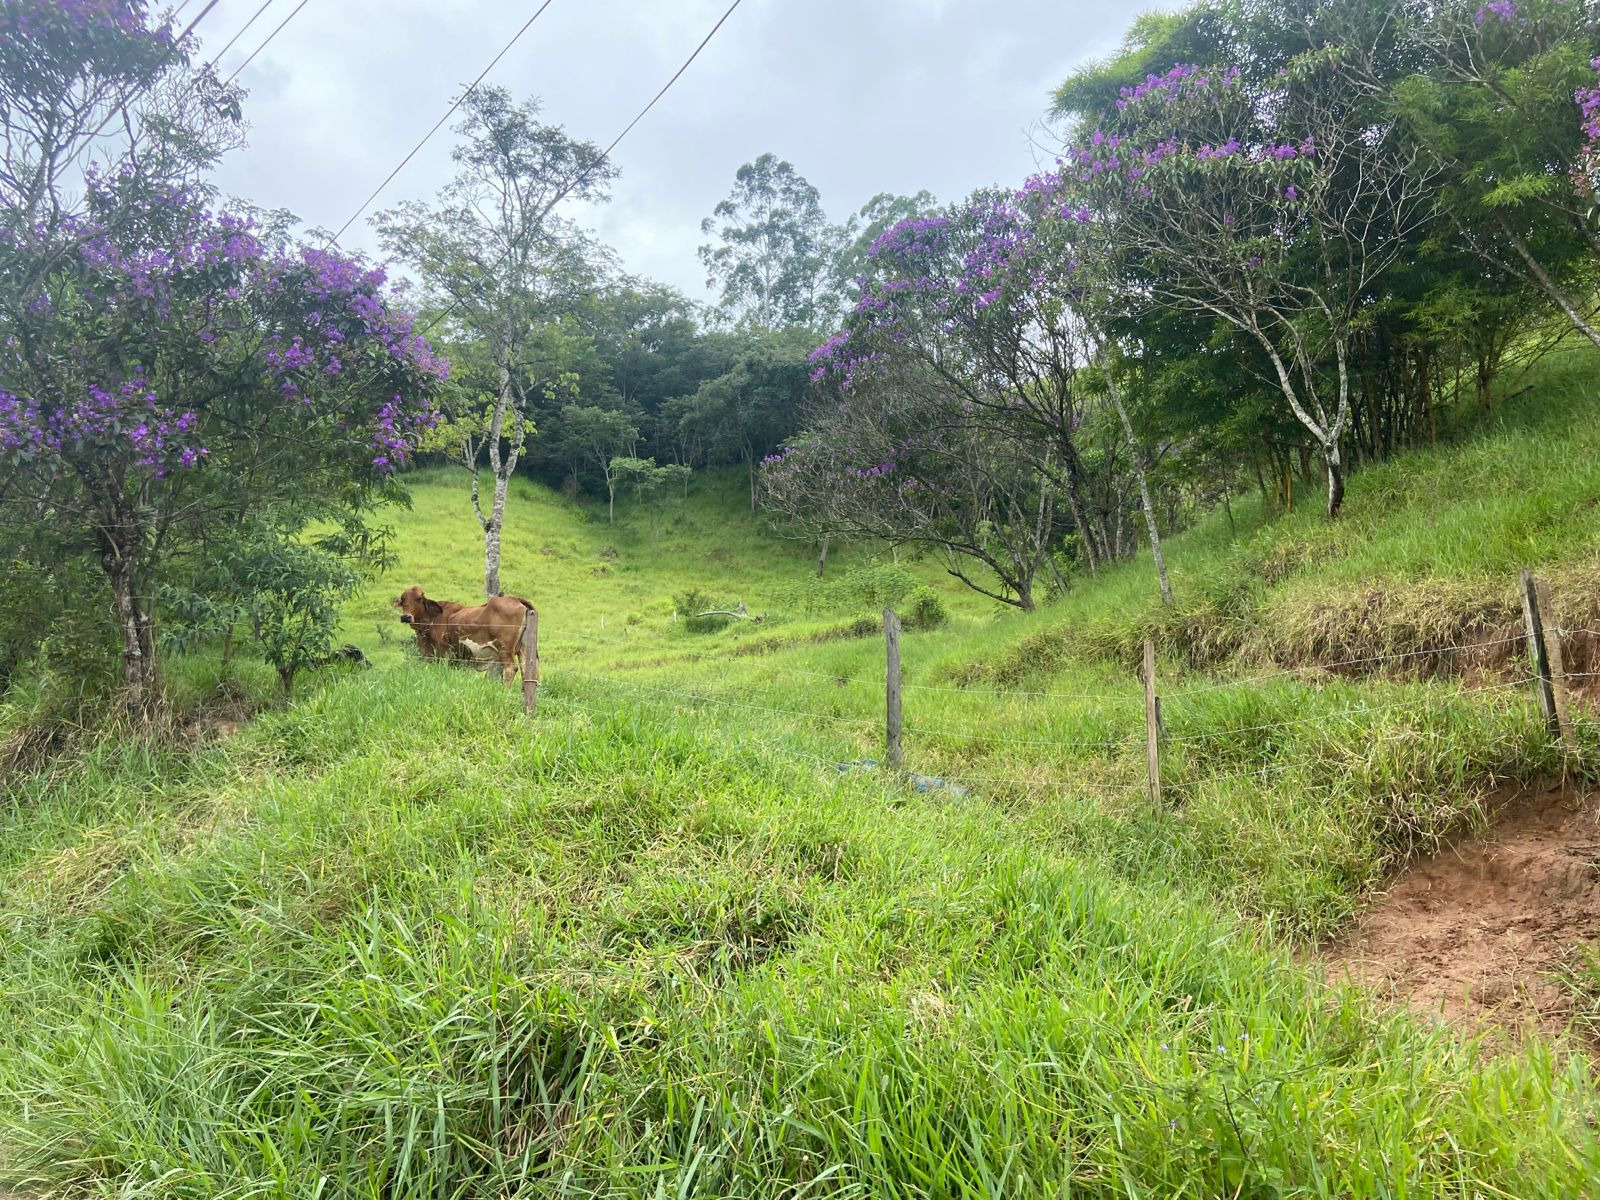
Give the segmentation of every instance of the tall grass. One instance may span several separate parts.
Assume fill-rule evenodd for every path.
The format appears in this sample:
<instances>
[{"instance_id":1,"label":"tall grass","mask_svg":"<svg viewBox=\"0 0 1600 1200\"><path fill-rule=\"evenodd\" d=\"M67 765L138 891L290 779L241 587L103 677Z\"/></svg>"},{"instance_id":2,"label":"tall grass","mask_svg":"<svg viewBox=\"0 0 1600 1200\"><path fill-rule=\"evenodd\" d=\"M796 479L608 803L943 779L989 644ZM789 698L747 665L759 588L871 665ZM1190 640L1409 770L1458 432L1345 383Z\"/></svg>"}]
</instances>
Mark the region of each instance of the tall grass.
<instances>
[{"instance_id":1,"label":"tall grass","mask_svg":"<svg viewBox=\"0 0 1600 1200\"><path fill-rule=\"evenodd\" d=\"M6 828L0 1110L5 1178L28 1189L178 1196L604 1195L1035 1195L1580 1196L1600 1164L1586 1069L1540 1048L1486 1060L1452 1034L1386 1012L1351 990L1328 993L1281 950L1149 870L1115 881L1088 855L1048 838L1034 816L972 795L931 802L875 777L796 757L816 735L686 721L668 705L613 703L558 687L531 724L495 683L462 673L413 668L342 680L178 772L136 758L102 764L89 787L58 778L27 796L30 817Z\"/></svg>"},{"instance_id":2,"label":"tall grass","mask_svg":"<svg viewBox=\"0 0 1600 1200\"><path fill-rule=\"evenodd\" d=\"M1581 617L1595 565L1599 403L1582 372L1557 363L1540 388L1458 443L1358 473L1337 526L1301 510L1272 518L1249 500L1171 540L1179 609L1162 612L1144 563L1114 567L1034 615L996 611L921 562L837 552L821 585L809 549L774 542L741 505L740 480L713 478L650 532L518 481L508 519L505 584L540 606L545 683L534 718L497 681L416 661L388 600L406 584L465 599L481 586L481 545L456 477L423 476L395 534L400 566L350 606L344 627L379 669L308 680L299 699L198 752L121 740L11 782L0 810L0 1184L45 1196L1585 1197L1600 1173L1596 1096L1586 1060L1547 1040L1496 1050L1322 980L1293 956L1337 927L1396 866L1485 819L1504 790L1600 767L1600 723L1580 713L1578 755L1564 759L1538 721L1516 662L1503 653L1466 679L1442 653L1350 677L1306 664L1496 638L1521 564L1552 575L1564 613ZM882 753L883 654L876 609L904 577L935 588L952 621L905 635L907 762L929 791L867 764ZM1147 800L1136 648L1152 633L1162 642L1166 807ZM767 618L700 634L673 620L672 596L697 589ZM250 669L224 679L195 657L170 672L177 693L199 703L252 688Z\"/></svg>"}]
</instances>

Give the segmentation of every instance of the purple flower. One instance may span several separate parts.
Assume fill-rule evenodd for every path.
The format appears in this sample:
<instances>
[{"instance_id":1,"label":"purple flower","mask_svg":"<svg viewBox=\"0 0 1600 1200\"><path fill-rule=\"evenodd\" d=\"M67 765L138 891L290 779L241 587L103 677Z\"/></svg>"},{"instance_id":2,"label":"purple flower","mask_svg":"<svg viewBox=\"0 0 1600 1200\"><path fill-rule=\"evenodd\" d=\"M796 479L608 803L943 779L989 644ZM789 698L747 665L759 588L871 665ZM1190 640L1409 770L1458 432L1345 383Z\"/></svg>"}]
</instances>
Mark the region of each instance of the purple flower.
<instances>
[{"instance_id":1,"label":"purple flower","mask_svg":"<svg viewBox=\"0 0 1600 1200\"><path fill-rule=\"evenodd\" d=\"M1520 19L1516 3L1512 0L1489 0L1476 11L1475 24L1481 27L1490 16L1502 23L1508 23Z\"/></svg>"}]
</instances>

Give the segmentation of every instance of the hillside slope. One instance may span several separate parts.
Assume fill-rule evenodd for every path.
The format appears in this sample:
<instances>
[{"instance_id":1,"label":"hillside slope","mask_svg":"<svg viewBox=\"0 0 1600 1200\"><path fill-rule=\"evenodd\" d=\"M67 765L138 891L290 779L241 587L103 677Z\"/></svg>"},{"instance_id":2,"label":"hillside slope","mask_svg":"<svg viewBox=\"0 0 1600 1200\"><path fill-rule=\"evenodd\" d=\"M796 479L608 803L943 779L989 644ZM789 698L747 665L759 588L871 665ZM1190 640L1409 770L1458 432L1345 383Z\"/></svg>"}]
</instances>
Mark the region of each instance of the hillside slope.
<instances>
[{"instance_id":1,"label":"hillside slope","mask_svg":"<svg viewBox=\"0 0 1600 1200\"><path fill-rule=\"evenodd\" d=\"M653 540L643 519L609 527L588 509L519 483L508 523L506 584L540 605L546 681L535 716L494 680L412 660L387 599L413 581L440 595L476 594L481 547L456 481L424 478L397 526L398 567L351 607L346 631L375 654L377 670L311 682L299 702L194 755L117 745L23 782L0 813L0 1181L31 1193L198 1196L639 1195L1581 1197L1600 1174L1599 1104L1580 1044L1536 1036L1497 1051L1322 977L1292 955L1343 925L1388 873L1460 830L1481 827L1504 789L1600 770L1600 721L1580 705L1577 752L1564 757L1535 712L1509 619L1514 568L1546 571L1573 637L1595 602L1600 402L1578 357L1459 442L1359 473L1338 526L1298 511L1271 521L1251 502L1171 540L1179 610L1163 614L1144 563L1125 564L1032 615L996 611L939 580L936 565L838 558L818 585L811 554L770 541L740 508L736 480L689 498ZM872 618L882 597L932 584L952 619L905 635L907 757L925 792L867 764L882 755L883 645ZM1149 804L1135 648L1152 633L1162 645L1164 807ZM671 596L694 587L769 617L704 634L671 619Z\"/></svg>"},{"instance_id":2,"label":"hillside slope","mask_svg":"<svg viewBox=\"0 0 1600 1200\"><path fill-rule=\"evenodd\" d=\"M1075 1195L1580 1196L1600 1166L1588 1072L1537 1047L1495 1059L1348 991L1332 994L1249 927L1218 916L1151 872L1127 884L1047 840L1030 817L977 797L934 798L748 745L668 704L618 703L560 689L531 720L497 683L448 669L415 667L348 678L182 766L122 751L30 788L4 816L0 1176L23 1188L174 1196L671 1195Z\"/></svg>"}]
</instances>

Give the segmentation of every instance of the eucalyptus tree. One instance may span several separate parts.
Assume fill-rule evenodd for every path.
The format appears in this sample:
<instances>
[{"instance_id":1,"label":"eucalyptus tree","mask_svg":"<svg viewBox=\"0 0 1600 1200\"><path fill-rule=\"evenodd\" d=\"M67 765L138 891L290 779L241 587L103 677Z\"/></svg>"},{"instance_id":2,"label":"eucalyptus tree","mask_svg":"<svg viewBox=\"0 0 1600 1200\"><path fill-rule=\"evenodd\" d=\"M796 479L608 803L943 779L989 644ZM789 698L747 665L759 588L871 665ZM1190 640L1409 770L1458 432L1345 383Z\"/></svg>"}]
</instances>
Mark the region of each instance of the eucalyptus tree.
<instances>
[{"instance_id":1,"label":"eucalyptus tree","mask_svg":"<svg viewBox=\"0 0 1600 1200\"><path fill-rule=\"evenodd\" d=\"M835 254L832 270L835 286L841 295L853 295L859 279L870 272L870 249L884 233L901 222L931 214L939 207L932 192L923 189L910 196L886 192L875 194L842 228L843 239Z\"/></svg>"},{"instance_id":2,"label":"eucalyptus tree","mask_svg":"<svg viewBox=\"0 0 1600 1200\"><path fill-rule=\"evenodd\" d=\"M829 224L817 190L788 162L766 152L737 170L733 189L701 224L702 233L716 239L699 247L699 255L707 271L707 283L720 291L719 312L737 324L768 330L797 325L810 326L831 318L835 299L829 289L832 263L844 233Z\"/></svg>"}]
</instances>

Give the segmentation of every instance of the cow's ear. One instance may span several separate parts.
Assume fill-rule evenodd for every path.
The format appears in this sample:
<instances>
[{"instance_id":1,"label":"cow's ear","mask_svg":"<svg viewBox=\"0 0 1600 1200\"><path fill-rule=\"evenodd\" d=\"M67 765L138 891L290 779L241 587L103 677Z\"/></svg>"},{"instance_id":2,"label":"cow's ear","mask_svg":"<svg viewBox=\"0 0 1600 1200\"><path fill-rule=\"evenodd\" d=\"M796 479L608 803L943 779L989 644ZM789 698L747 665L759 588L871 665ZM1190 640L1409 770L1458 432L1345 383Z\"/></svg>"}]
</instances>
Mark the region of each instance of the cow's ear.
<instances>
[{"instance_id":1,"label":"cow's ear","mask_svg":"<svg viewBox=\"0 0 1600 1200\"><path fill-rule=\"evenodd\" d=\"M437 617L443 614L443 608L441 604L434 600L425 598L422 603L425 614L430 617Z\"/></svg>"}]
</instances>

